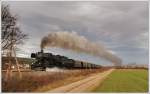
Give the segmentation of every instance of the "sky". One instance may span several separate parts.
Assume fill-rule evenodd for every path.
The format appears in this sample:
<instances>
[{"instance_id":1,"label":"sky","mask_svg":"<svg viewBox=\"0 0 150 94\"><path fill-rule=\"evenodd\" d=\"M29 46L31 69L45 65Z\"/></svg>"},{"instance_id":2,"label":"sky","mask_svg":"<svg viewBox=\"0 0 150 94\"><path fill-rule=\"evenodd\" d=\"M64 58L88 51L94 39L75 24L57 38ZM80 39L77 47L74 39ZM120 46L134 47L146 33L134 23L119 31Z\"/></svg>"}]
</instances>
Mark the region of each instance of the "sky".
<instances>
[{"instance_id":1,"label":"sky","mask_svg":"<svg viewBox=\"0 0 150 94\"><path fill-rule=\"evenodd\" d=\"M45 36L52 32L76 32L78 35L83 36L92 42L101 44L111 52L117 56L122 59L122 63L125 64L137 63L138 64L148 64L148 32L149 34L148 26L149 28L148 21L149 18L148 13L148 2L146 1L106 1L96 1L92 2L88 1L87 2L83 1L75 1L77 2L69 1L71 2L63 1L43 1L45 2L39 1L25 1L21 2L15 1L10 1L8 2L2 2L10 5L10 9L13 15L17 15L18 19L18 25L23 32L29 35L27 40L24 41L24 45L19 45L20 49L16 54L20 57L29 57L32 52L40 51L40 47L41 39ZM112 63L102 58L83 53L77 53L73 51L69 50L65 50L60 48L54 48L51 47L44 49L46 52L50 52L54 54L58 54L66 56L73 59L80 60L102 65L111 65Z\"/></svg>"}]
</instances>

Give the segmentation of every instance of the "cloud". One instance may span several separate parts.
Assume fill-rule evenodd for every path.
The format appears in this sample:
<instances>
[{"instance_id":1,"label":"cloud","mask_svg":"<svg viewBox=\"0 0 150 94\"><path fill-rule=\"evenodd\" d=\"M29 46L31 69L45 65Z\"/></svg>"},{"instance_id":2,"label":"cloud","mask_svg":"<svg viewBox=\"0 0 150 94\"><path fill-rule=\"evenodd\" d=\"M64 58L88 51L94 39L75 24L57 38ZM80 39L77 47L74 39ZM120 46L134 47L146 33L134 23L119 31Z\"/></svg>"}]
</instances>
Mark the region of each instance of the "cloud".
<instances>
[{"instance_id":1,"label":"cloud","mask_svg":"<svg viewBox=\"0 0 150 94\"><path fill-rule=\"evenodd\" d=\"M13 1L14 2L8 1L10 2L6 2L11 5L9 6L11 7L12 13L19 15L19 20L18 20L21 25L21 29L25 32L30 34L30 38L27 42L29 47L30 46L35 45L32 43L37 43L36 48L38 49L37 45L40 45L40 41L42 37L48 34L48 32L67 31L69 32L74 31L90 40L90 41L99 42L99 41L106 45L107 48L112 51L116 54L121 56L125 61L126 63L127 59L128 59L132 57L134 61L136 59L138 58L135 57L139 57L138 60L143 60L143 58L147 59L147 54L144 50L148 51L148 2L146 1L125 1L121 2L117 1L110 2L101 1L89 2L91 1L85 2L69 2L65 1L61 2L57 1L55 2L49 1L41 2L43 1L37 2L31 2L25 1L21 2ZM130 56L130 51L131 53L133 49L140 49L140 51L137 50L132 53L136 54L134 53L139 53L138 56L134 56ZM140 54L143 50L145 58ZM149 62L143 61L147 64ZM128 53L128 55L123 53Z\"/></svg>"}]
</instances>

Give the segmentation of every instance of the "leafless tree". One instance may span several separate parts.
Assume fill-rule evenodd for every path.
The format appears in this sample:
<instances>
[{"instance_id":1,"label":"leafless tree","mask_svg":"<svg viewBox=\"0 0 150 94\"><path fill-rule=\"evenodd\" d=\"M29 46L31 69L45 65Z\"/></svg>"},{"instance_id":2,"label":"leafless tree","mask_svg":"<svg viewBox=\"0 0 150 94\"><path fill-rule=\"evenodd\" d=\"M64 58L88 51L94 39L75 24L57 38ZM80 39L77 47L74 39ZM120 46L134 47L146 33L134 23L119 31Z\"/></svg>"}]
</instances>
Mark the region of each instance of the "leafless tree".
<instances>
[{"instance_id":1,"label":"leafless tree","mask_svg":"<svg viewBox=\"0 0 150 94\"><path fill-rule=\"evenodd\" d=\"M11 41L12 41L16 44L14 45L17 45L23 43L23 41L26 37L27 39L27 34L24 34L17 25L17 16L13 16L10 11L9 6L5 4L2 4L2 12L1 10L2 14L1 12L2 22L2 37L1 35L2 39L2 50L4 50L8 49L11 45ZM12 36L13 36L13 40L12 40Z\"/></svg>"},{"instance_id":2,"label":"leafless tree","mask_svg":"<svg viewBox=\"0 0 150 94\"><path fill-rule=\"evenodd\" d=\"M4 54L8 57L8 62L9 64L7 70L6 76L7 74L7 76L11 74L11 71L12 59L14 59L16 63L19 74L20 75L21 75L19 67L19 65L18 61L16 57L16 49L18 44L22 44L24 40L25 39L27 38L27 34L24 34L20 29L18 25L17 27L17 16L13 15L10 10L9 7L10 6L6 4L2 4L1 11L2 9L1 13L2 23L2 33L1 38L2 36L2 43L1 41L2 47L2 51L7 53Z\"/></svg>"}]
</instances>

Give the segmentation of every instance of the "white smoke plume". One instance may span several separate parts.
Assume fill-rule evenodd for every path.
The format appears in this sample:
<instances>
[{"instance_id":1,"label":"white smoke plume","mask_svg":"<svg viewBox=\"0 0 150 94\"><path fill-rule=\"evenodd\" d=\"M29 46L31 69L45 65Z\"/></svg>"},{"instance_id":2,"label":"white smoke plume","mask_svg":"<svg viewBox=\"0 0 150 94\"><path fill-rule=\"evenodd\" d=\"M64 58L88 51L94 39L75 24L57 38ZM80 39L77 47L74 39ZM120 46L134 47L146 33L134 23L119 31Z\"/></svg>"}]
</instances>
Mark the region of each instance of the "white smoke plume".
<instances>
[{"instance_id":1,"label":"white smoke plume","mask_svg":"<svg viewBox=\"0 0 150 94\"><path fill-rule=\"evenodd\" d=\"M98 56L105 59L110 61L115 65L121 65L121 59L115 55L113 54L102 45L101 45L97 43L91 42L88 40L83 36L78 35L76 32L52 32L54 33L49 33L47 36L43 37L43 38L41 42L41 47L42 49L46 47L59 47L64 49L68 49L79 52L83 52L97 56Z\"/></svg>"}]
</instances>

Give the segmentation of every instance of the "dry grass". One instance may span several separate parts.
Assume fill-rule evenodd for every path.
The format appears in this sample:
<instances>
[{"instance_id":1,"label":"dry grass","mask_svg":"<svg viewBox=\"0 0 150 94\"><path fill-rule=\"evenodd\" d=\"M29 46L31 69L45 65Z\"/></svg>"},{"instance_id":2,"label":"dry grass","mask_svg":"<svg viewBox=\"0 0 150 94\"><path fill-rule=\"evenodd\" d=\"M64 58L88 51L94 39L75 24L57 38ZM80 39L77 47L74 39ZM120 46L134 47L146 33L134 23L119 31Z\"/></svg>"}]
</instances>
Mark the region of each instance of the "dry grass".
<instances>
[{"instance_id":1,"label":"dry grass","mask_svg":"<svg viewBox=\"0 0 150 94\"><path fill-rule=\"evenodd\" d=\"M9 81L5 82L3 77L2 80L2 92L43 92L54 88L68 84L82 79L85 78L90 75L94 73L96 73L107 70L107 68L101 68L103 69L87 70L70 70L63 72L44 72L40 71L36 72L38 71L32 72L24 72L22 73L23 75L22 79L18 79L17 77L17 73L15 72L13 72L13 76L12 77ZM3 72L2 76L4 77L5 72L4 74Z\"/></svg>"}]
</instances>

